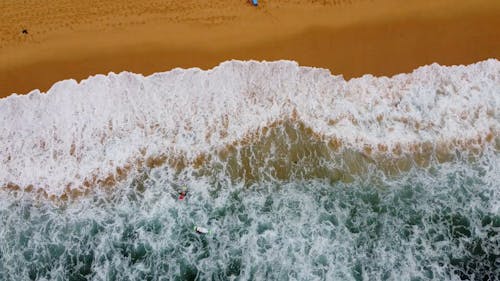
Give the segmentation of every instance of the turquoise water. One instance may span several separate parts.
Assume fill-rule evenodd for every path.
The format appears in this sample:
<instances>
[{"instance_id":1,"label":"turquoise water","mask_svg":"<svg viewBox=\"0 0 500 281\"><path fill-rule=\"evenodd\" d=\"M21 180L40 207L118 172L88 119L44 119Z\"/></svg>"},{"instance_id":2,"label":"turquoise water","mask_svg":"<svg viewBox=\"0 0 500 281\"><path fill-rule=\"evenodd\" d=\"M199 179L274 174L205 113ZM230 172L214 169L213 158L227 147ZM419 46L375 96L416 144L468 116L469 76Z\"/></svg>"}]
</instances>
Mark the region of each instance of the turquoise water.
<instances>
[{"instance_id":1,"label":"turquoise water","mask_svg":"<svg viewBox=\"0 0 500 281\"><path fill-rule=\"evenodd\" d=\"M332 182L321 179L260 182L249 187L240 184L205 178L194 178L186 184L191 188L185 201L176 200L176 184L165 180L168 168L147 170L143 176L108 194L97 194L59 206L34 200L27 195L13 199L3 193L1 201L0 221L0 280L497 280L500 275L500 215L497 208L500 197L498 181L498 156L494 155L474 164L459 161L411 171L389 179L377 174L356 178L353 183ZM210 228L211 234L201 235L192 230L195 225Z\"/></svg>"}]
</instances>

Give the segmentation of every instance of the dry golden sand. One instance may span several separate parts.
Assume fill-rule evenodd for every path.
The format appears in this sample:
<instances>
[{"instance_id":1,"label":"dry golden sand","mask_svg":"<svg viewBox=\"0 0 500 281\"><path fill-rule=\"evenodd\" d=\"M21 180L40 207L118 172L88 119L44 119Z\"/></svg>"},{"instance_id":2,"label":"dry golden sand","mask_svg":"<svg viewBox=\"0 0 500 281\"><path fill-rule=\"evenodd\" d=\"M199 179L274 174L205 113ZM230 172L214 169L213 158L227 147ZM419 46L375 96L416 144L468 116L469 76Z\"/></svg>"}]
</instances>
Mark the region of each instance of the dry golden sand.
<instances>
[{"instance_id":1,"label":"dry golden sand","mask_svg":"<svg viewBox=\"0 0 500 281\"><path fill-rule=\"evenodd\" d=\"M387 75L410 71L416 67L434 62L447 65L466 64L489 58L500 58L500 0L291 0L261 1L257 9L245 1L223 0L208 1L196 0L161 0L143 1L121 0L89 0L85 1L63 0L1 0L0 8L0 97L15 93L25 93L37 88L44 91L57 81L70 78L81 80L93 74L126 71L148 74L178 67L193 67L210 68L225 60L234 59L276 60L281 59L297 60L301 65L329 68L334 74L343 74L348 78L364 74ZM26 28L29 34L21 34Z\"/></svg>"}]
</instances>

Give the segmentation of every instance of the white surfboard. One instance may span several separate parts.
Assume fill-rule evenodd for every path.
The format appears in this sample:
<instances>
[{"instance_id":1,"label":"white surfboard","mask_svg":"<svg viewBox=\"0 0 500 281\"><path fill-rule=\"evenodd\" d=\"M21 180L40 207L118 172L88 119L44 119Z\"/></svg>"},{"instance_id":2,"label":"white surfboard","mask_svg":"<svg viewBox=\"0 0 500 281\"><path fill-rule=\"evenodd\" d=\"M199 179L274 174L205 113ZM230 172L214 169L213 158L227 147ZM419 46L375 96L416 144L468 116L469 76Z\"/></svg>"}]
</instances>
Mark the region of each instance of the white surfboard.
<instances>
[{"instance_id":1,"label":"white surfboard","mask_svg":"<svg viewBox=\"0 0 500 281\"><path fill-rule=\"evenodd\" d=\"M206 234L210 232L209 230L203 227L197 226L195 226L194 229L197 233L204 234Z\"/></svg>"}]
</instances>

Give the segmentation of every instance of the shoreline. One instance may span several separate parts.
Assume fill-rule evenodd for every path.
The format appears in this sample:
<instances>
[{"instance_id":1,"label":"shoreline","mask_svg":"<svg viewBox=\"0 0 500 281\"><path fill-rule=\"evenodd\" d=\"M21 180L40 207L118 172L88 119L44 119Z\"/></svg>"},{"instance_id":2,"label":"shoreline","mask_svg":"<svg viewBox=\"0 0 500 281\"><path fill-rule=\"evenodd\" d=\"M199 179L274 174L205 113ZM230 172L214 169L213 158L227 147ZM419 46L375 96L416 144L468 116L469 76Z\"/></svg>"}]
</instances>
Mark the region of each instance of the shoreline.
<instances>
[{"instance_id":1,"label":"shoreline","mask_svg":"<svg viewBox=\"0 0 500 281\"><path fill-rule=\"evenodd\" d=\"M500 59L500 20L500 3L488 0L479 0L472 5L467 1L454 1L444 0L419 4L417 0L398 5L394 0L379 0L374 3L359 1L350 5L336 6L277 4L265 3L257 10L242 4L237 9L229 4L228 13L237 15L215 23L185 22L177 23L163 19L148 21L149 15L142 15L146 22L142 24L126 24L118 29L99 31L100 24L88 25L76 23L41 35L32 34L33 40L11 39L0 46L0 98L14 93L24 94L36 89L46 92L55 82L67 79L83 80L92 75L126 71L148 75L179 67L184 68L197 67L204 69L212 68L226 60L295 60L302 66L327 68L335 75L341 74L347 79L369 74L380 76L390 76L401 73L407 73L421 66L436 63L443 65L469 64L491 58ZM206 11L194 7L192 13L209 19L214 10ZM216 5L221 5L229 1L218 1Z\"/></svg>"}]
</instances>

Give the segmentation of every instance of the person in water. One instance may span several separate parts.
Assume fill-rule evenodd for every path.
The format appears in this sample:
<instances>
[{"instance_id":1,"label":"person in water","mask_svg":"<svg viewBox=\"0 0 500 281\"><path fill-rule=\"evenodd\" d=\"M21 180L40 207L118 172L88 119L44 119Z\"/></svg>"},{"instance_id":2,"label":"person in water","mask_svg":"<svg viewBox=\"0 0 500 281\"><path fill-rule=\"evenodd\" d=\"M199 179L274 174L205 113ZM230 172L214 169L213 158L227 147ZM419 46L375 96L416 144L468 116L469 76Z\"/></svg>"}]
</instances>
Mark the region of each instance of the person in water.
<instances>
[{"instance_id":1,"label":"person in water","mask_svg":"<svg viewBox=\"0 0 500 281\"><path fill-rule=\"evenodd\" d=\"M188 190L187 186L182 186L182 188L180 192L179 191L179 195L178 200L184 200L187 195L187 188Z\"/></svg>"},{"instance_id":2,"label":"person in water","mask_svg":"<svg viewBox=\"0 0 500 281\"><path fill-rule=\"evenodd\" d=\"M186 197L187 193L184 189L183 191L180 192L179 195L178 199L181 200L182 200Z\"/></svg>"}]
</instances>

